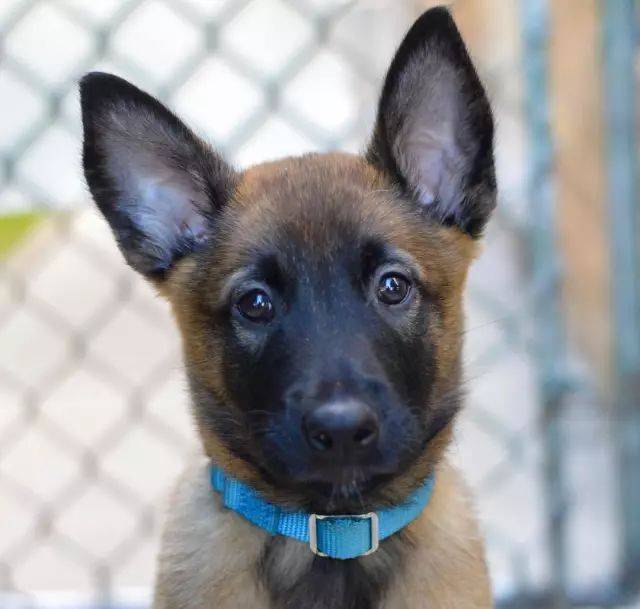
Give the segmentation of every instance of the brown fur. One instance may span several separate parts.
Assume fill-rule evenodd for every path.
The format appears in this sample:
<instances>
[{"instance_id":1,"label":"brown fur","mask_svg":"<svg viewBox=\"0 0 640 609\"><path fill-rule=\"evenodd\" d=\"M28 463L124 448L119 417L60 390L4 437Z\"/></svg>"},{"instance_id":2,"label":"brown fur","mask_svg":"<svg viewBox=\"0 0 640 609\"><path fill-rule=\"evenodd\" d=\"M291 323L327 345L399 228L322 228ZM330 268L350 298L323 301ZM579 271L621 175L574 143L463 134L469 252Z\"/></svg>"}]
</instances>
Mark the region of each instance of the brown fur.
<instances>
[{"instance_id":1,"label":"brown fur","mask_svg":"<svg viewBox=\"0 0 640 609\"><path fill-rule=\"evenodd\" d=\"M201 300L216 301L219 278L242 263L245 234L255 239L284 217L297 222L305 242L325 250L332 235L324 234L314 215L321 212L306 204L302 192L313 193L331 183L345 215L362 213L356 202L368 198L371 214L361 220L385 234L418 261L423 275L439 302L439 314L433 317L429 331L436 349L435 395L443 395L454 390L459 372L462 329L462 292L468 266L475 254L476 241L456 230L426 223L409 212L399 214L396 194L385 188L384 177L359 157L339 153L283 160L251 168L242 175L237 193L226 212L224 224L230 235L207 269L219 269L202 275L201 265L188 258L179 263L159 289L171 302L184 339L185 362L223 400L226 394L221 370L220 339L209 331L209 316ZM220 505L218 497L211 490L203 467L186 473L171 501L157 580L155 609L166 609L214 606L218 609L271 607L256 570L267 535ZM400 571L385 601L385 609L416 608L491 607L491 597L483 551L464 482L443 457L453 432L450 423L431 442L419 461L389 484L384 496L396 502L409 495L434 467L439 471L433 499L421 517L408 528L410 541L405 570ZM271 501L296 505L296 497L266 485L255 468L234 456L209 428L199 425L206 454L229 473L261 490ZM288 539L281 569L290 578L313 558L306 545ZM385 561L383 547L378 554L363 560ZM324 193L325 200L331 200L331 193ZM202 290L201 280L209 286Z\"/></svg>"}]
</instances>

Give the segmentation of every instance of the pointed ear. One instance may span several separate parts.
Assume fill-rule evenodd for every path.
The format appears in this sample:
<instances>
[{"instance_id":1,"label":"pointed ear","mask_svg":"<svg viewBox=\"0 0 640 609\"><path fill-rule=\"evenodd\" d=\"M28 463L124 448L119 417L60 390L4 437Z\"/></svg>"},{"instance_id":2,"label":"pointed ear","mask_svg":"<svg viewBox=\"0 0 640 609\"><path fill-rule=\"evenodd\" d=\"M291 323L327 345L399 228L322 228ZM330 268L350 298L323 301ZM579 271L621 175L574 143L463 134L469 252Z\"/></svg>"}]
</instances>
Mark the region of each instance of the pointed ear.
<instances>
[{"instance_id":1,"label":"pointed ear","mask_svg":"<svg viewBox=\"0 0 640 609\"><path fill-rule=\"evenodd\" d=\"M217 213L231 195L235 184L235 173L214 151L198 138L172 113L157 100L119 77L102 73L89 73L80 81L80 93L84 134L83 161L85 177L93 198L111 226L119 246L129 264L144 275L160 279L176 260L204 244L211 236Z\"/></svg>"},{"instance_id":2,"label":"pointed ear","mask_svg":"<svg viewBox=\"0 0 640 609\"><path fill-rule=\"evenodd\" d=\"M480 235L496 203L496 187L493 154L493 122L489 102L451 15L444 7L426 11L415 23L401 44L391 64L382 90L375 129L366 158L384 172L431 217L447 225L455 225L475 238Z\"/></svg>"}]
</instances>

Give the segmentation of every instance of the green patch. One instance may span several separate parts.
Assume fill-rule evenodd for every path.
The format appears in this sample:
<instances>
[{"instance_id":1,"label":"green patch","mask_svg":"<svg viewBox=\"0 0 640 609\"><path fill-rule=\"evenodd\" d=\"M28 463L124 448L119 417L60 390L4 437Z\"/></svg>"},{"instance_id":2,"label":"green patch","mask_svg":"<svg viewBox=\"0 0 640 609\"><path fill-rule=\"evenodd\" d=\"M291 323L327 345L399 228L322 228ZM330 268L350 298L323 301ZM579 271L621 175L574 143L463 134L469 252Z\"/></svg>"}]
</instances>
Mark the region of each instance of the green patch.
<instances>
[{"instance_id":1,"label":"green patch","mask_svg":"<svg viewBox=\"0 0 640 609\"><path fill-rule=\"evenodd\" d=\"M43 218L45 214L39 213L18 213L2 216L0 216L0 260L7 257L10 251L21 243L30 232Z\"/></svg>"}]
</instances>

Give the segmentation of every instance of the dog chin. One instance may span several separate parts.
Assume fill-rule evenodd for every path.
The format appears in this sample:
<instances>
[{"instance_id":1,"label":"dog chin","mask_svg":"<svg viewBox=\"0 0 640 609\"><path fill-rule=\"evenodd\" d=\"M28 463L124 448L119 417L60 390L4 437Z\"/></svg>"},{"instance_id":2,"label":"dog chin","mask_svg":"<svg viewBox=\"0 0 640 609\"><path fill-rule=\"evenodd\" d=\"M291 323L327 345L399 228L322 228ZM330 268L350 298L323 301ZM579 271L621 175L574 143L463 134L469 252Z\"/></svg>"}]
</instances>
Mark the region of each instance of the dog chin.
<instances>
[{"instance_id":1,"label":"dog chin","mask_svg":"<svg viewBox=\"0 0 640 609\"><path fill-rule=\"evenodd\" d=\"M358 514L370 511L377 508L376 497L379 490L383 488L386 483L394 477L394 472L382 470L370 471L357 467L346 467L339 470L334 470L330 472L315 472L297 475L289 481L288 487L299 494L305 507L311 511L323 514Z\"/></svg>"}]
</instances>

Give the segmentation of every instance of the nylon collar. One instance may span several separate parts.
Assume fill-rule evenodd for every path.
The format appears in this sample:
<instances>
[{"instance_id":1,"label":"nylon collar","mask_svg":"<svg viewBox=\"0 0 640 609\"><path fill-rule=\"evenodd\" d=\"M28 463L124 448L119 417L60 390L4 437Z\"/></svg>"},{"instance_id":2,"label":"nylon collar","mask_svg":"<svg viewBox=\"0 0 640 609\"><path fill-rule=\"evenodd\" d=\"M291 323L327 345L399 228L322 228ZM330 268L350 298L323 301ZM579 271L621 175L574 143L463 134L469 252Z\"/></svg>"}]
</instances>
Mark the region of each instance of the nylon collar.
<instances>
[{"instance_id":1,"label":"nylon collar","mask_svg":"<svg viewBox=\"0 0 640 609\"><path fill-rule=\"evenodd\" d=\"M434 476L430 476L403 504L375 512L359 515L320 515L297 511L287 511L266 501L260 494L246 484L228 476L219 468L212 465L210 469L211 486L219 493L224 506L236 512L255 525L273 535L283 535L309 544L312 551L318 555L336 559L351 559L370 554L376 550L380 541L401 530L420 515L430 500L434 485Z\"/></svg>"}]
</instances>

